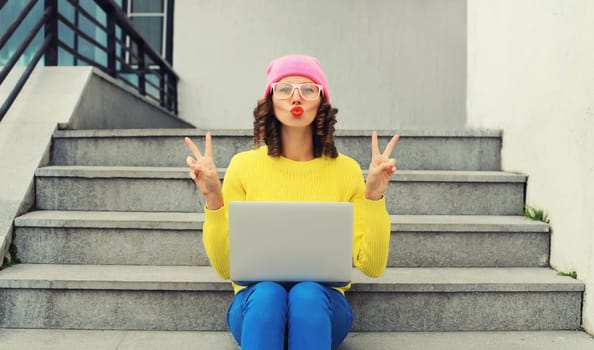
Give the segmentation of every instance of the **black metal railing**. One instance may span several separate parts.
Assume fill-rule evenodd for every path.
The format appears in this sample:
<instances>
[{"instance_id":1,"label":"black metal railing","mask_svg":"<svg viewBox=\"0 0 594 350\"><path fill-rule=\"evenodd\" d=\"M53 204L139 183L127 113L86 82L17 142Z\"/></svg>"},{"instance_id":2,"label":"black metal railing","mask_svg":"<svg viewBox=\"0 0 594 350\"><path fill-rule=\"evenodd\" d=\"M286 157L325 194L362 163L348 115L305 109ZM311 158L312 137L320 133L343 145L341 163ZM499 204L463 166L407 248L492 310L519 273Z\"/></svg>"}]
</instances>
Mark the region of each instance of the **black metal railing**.
<instances>
[{"instance_id":1,"label":"black metal railing","mask_svg":"<svg viewBox=\"0 0 594 350\"><path fill-rule=\"evenodd\" d=\"M87 65L94 66L135 89L142 95L153 100L166 109L177 115L177 85L179 78L171 66L149 43L134 26L120 7L112 0L86 0L85 6L92 2L93 9L102 15L93 15L76 0L30 0L0 38L0 52L36 5L41 1L43 6L43 12L31 28L27 28L28 33L18 45L0 72L0 85L6 79L42 28L44 40L38 47L6 99L0 107L0 122L7 112L36 66L44 56L44 66L69 65ZM80 24L79 17L84 18L86 23L93 26L93 36L85 31ZM91 48L95 55L86 55L80 52L79 42L85 42L87 48ZM74 12L74 20L69 19L65 10L67 6L70 13ZM74 38L70 44L66 37L66 33ZM70 64L63 62L72 59ZM97 18L102 17L104 22Z\"/></svg>"}]
</instances>

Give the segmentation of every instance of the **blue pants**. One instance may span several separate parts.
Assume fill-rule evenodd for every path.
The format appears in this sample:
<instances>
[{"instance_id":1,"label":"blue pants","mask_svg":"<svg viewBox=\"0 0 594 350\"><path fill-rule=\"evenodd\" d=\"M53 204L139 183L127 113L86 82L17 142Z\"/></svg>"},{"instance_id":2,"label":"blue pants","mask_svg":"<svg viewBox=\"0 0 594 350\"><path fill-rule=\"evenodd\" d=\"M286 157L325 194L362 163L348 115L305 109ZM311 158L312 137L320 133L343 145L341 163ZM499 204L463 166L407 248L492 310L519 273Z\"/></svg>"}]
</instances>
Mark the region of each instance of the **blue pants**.
<instances>
[{"instance_id":1,"label":"blue pants","mask_svg":"<svg viewBox=\"0 0 594 350\"><path fill-rule=\"evenodd\" d=\"M240 345L242 350L283 350L287 345L289 350L309 350L320 349L327 350L337 348L347 336L352 324L352 311L344 295L333 289L314 282L304 282L288 285L271 282L260 282L238 292L228 310L227 319L229 327L235 339Z\"/></svg>"}]
</instances>

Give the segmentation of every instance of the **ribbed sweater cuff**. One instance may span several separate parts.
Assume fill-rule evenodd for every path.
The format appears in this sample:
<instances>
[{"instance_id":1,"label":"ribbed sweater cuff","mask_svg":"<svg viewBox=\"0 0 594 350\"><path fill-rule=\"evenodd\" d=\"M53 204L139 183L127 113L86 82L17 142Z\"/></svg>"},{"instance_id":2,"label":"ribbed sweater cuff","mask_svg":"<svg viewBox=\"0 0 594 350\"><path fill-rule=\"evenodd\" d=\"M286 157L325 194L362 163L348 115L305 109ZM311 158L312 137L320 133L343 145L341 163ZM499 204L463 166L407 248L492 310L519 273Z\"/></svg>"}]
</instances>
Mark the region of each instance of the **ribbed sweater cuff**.
<instances>
[{"instance_id":1,"label":"ribbed sweater cuff","mask_svg":"<svg viewBox=\"0 0 594 350\"><path fill-rule=\"evenodd\" d=\"M225 218L225 205L220 208L215 210L211 210L204 206L205 219L210 221L213 222L221 222L217 220L224 220Z\"/></svg>"},{"instance_id":2,"label":"ribbed sweater cuff","mask_svg":"<svg viewBox=\"0 0 594 350\"><path fill-rule=\"evenodd\" d=\"M382 198L378 200L373 200L365 199L365 204L367 208L373 211L381 210L385 209L385 196L382 196Z\"/></svg>"}]
</instances>

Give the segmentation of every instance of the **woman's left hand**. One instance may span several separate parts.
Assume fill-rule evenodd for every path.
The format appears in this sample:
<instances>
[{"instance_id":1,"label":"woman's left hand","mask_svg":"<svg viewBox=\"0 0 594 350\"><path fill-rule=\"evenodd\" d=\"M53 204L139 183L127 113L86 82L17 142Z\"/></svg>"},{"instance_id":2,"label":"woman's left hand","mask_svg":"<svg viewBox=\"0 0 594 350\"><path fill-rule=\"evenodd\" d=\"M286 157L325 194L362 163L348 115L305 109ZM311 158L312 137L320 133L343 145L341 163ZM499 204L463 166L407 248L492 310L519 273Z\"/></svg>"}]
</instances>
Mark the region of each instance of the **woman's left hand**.
<instances>
[{"instance_id":1,"label":"woman's left hand","mask_svg":"<svg viewBox=\"0 0 594 350\"><path fill-rule=\"evenodd\" d=\"M365 197L370 200L377 200L381 199L392 175L396 172L396 158L390 158L392 152L399 138L399 135L394 135L386 147L383 153L380 153L378 143L377 133L374 131L372 134L372 157L367 176Z\"/></svg>"}]
</instances>

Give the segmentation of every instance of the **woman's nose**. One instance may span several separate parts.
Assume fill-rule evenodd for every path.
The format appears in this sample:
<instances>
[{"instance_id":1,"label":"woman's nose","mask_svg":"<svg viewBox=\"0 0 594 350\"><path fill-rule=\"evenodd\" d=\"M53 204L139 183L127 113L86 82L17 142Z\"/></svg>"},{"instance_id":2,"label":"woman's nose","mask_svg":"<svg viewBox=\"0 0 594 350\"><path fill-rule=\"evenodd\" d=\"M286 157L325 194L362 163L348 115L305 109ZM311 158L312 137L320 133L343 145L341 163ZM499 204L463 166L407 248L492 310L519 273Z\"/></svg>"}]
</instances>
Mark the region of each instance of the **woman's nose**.
<instances>
[{"instance_id":1,"label":"woman's nose","mask_svg":"<svg viewBox=\"0 0 594 350\"><path fill-rule=\"evenodd\" d=\"M302 98L300 93L299 88L294 88L291 95L291 100L296 101L301 101Z\"/></svg>"}]
</instances>

